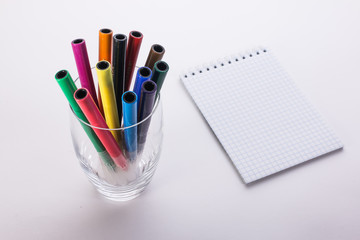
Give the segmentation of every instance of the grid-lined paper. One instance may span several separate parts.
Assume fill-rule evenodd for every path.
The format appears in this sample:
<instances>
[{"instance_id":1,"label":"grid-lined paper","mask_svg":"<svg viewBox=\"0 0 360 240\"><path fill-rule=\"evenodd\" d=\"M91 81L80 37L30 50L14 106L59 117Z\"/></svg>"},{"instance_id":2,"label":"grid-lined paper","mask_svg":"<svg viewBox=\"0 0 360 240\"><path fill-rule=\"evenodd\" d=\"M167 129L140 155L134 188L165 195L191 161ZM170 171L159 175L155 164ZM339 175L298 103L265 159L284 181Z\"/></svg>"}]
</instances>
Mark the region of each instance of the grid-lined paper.
<instances>
[{"instance_id":1,"label":"grid-lined paper","mask_svg":"<svg viewBox=\"0 0 360 240\"><path fill-rule=\"evenodd\" d=\"M308 102L276 60L266 49L260 49L247 54L241 54L191 71L185 74L181 75L181 79L200 110L236 167L246 184L272 174L343 147L342 143L327 126L312 106Z\"/></svg>"}]
</instances>

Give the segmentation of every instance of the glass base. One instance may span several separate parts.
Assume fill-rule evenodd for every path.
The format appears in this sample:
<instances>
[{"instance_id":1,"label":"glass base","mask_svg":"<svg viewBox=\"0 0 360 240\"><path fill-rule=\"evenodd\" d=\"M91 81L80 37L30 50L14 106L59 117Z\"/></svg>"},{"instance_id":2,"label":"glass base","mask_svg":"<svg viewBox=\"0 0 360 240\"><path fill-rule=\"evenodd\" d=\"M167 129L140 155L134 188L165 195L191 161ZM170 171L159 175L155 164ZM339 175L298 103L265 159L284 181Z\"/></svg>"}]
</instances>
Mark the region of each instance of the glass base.
<instances>
[{"instance_id":1,"label":"glass base","mask_svg":"<svg viewBox=\"0 0 360 240\"><path fill-rule=\"evenodd\" d=\"M80 161L80 165L82 168L85 174L89 179L99 193L106 198L113 201L126 201L131 200L137 197L144 191L146 187L150 182L155 172L160 155L161 154L157 154L156 159L153 160L149 166L145 167L142 175L134 180L135 181L130 182L123 186L112 185L108 183L101 180L98 175L95 174L87 165Z\"/></svg>"}]
</instances>

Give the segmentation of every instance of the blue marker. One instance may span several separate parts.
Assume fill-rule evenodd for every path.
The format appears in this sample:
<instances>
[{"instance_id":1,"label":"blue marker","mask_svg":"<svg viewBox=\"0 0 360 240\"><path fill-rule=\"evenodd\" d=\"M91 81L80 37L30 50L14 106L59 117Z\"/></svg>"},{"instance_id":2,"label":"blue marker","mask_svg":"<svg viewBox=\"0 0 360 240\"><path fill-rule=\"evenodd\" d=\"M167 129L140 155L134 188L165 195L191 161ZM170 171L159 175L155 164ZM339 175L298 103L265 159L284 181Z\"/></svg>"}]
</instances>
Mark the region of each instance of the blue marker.
<instances>
[{"instance_id":1,"label":"blue marker","mask_svg":"<svg viewBox=\"0 0 360 240\"><path fill-rule=\"evenodd\" d=\"M136 93L132 91L126 91L122 96L123 118L123 125L125 129L124 131L125 145L127 154L130 161L134 160L136 158L137 150L137 126L136 126L128 128L125 128L133 125L137 123L137 109L138 101Z\"/></svg>"},{"instance_id":2,"label":"blue marker","mask_svg":"<svg viewBox=\"0 0 360 240\"><path fill-rule=\"evenodd\" d=\"M152 72L150 68L146 67L140 67L137 72L136 79L135 78L134 88L133 90L138 97L140 97L142 85L145 81L150 79L152 75ZM138 104L137 106L139 110L139 106L140 102L138 98Z\"/></svg>"}]
</instances>

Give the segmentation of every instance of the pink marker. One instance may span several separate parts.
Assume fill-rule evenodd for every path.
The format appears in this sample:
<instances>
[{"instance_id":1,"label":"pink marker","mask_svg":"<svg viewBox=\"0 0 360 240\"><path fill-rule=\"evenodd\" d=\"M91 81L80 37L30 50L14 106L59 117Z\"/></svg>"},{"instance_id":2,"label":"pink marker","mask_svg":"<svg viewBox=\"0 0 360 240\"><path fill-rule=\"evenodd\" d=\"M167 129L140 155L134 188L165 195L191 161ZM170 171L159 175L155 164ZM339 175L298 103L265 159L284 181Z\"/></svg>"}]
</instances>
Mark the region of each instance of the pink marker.
<instances>
[{"instance_id":1,"label":"pink marker","mask_svg":"<svg viewBox=\"0 0 360 240\"><path fill-rule=\"evenodd\" d=\"M109 129L104 119L96 105L88 90L84 88L79 88L81 89L76 90L74 94L74 98L85 115L91 125L99 128L93 128L93 129L100 140L117 166L121 167L125 170L127 167L127 162L118 144L114 138L110 130L102 130L105 129ZM97 129L102 128L104 129Z\"/></svg>"},{"instance_id":2,"label":"pink marker","mask_svg":"<svg viewBox=\"0 0 360 240\"><path fill-rule=\"evenodd\" d=\"M80 80L81 85L82 87L87 89L94 100L97 106L99 106L98 103L96 92L95 88L92 74L88 55L85 40L83 39L77 39L71 42L77 68Z\"/></svg>"}]
</instances>

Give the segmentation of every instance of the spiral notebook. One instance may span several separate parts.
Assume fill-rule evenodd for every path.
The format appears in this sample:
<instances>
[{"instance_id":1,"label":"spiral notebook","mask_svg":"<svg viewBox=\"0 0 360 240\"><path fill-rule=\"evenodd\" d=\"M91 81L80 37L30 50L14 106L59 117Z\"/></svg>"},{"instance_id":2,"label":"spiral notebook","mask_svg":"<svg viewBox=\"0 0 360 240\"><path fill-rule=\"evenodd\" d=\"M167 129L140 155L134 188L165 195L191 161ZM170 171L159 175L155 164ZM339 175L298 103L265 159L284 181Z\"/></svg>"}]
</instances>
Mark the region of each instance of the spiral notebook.
<instances>
[{"instance_id":1,"label":"spiral notebook","mask_svg":"<svg viewBox=\"0 0 360 240\"><path fill-rule=\"evenodd\" d=\"M245 183L249 183L343 147L341 142L324 122L318 113L297 88L294 83L268 49L259 49L246 53L226 58L191 70L180 76L186 88L242 177Z\"/></svg>"}]
</instances>

